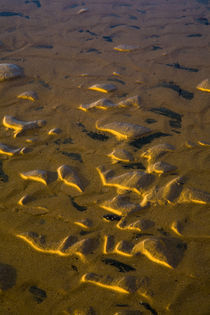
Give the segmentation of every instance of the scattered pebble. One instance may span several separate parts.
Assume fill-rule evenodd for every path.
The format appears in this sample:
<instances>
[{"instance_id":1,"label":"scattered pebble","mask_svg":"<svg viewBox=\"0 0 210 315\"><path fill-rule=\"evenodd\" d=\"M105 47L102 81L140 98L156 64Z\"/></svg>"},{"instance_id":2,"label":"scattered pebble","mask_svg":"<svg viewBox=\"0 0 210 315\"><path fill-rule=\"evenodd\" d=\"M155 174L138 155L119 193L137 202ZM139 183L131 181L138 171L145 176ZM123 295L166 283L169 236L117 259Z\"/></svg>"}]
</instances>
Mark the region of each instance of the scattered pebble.
<instances>
[{"instance_id":1,"label":"scattered pebble","mask_svg":"<svg viewBox=\"0 0 210 315\"><path fill-rule=\"evenodd\" d=\"M17 78L23 76L23 72L22 68L17 65L13 64L3 63L4 64L0 64L0 81L3 81Z\"/></svg>"}]
</instances>

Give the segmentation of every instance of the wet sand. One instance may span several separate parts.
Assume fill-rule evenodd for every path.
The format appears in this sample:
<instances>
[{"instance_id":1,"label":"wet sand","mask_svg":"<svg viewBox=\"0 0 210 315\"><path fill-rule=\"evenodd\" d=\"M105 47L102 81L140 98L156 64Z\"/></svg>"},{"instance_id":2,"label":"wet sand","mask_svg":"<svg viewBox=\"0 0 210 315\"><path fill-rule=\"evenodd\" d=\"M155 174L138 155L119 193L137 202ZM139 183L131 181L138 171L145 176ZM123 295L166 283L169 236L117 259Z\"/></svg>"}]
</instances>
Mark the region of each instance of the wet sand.
<instances>
[{"instance_id":1,"label":"wet sand","mask_svg":"<svg viewBox=\"0 0 210 315\"><path fill-rule=\"evenodd\" d=\"M210 52L209 48L210 2L203 0L178 2L174 0L142 1L123 0L119 1L20 1L10 0L9 4L0 0L0 64L14 64L22 68L20 74L13 79L0 81L0 180L0 314L89 314L209 314L209 285L210 237L209 231L210 177L210 114L208 85L204 91L195 88L205 79L210 79Z\"/></svg>"}]
</instances>

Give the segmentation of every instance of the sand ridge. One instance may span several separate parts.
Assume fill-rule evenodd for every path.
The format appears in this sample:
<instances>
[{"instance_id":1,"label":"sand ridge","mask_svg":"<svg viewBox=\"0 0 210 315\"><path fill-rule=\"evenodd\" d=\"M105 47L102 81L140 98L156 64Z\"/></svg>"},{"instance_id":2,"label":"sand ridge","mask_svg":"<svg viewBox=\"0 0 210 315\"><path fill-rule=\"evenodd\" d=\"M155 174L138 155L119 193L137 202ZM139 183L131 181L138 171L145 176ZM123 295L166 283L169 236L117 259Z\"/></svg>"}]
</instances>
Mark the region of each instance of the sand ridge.
<instances>
[{"instance_id":1,"label":"sand ridge","mask_svg":"<svg viewBox=\"0 0 210 315\"><path fill-rule=\"evenodd\" d=\"M0 215L1 248L4 254L0 266L1 309L3 313L7 314L9 304L11 313L100 314L138 314L150 313L203 314L208 311L207 294L208 290L209 232L209 205L210 201L209 180L209 76L208 27L210 22L208 4L201 1L178 3L174 0L169 2L117 1L74 3L64 0L56 3L48 0L19 2L12 0L9 9L4 3L0 12L1 34L0 50L1 58L1 101L0 178L1 192ZM5 279L5 269L9 272ZM109 97L101 98L102 93Z\"/></svg>"}]
</instances>

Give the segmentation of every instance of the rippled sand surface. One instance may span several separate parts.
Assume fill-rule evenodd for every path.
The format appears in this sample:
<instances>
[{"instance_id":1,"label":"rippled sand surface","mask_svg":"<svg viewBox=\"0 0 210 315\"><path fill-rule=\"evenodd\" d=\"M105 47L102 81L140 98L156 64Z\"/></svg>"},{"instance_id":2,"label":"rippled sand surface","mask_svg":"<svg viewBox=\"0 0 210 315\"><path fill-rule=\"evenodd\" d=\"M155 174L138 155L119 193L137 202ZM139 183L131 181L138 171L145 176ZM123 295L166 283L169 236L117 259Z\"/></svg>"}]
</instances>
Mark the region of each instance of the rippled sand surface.
<instances>
[{"instance_id":1,"label":"rippled sand surface","mask_svg":"<svg viewBox=\"0 0 210 315\"><path fill-rule=\"evenodd\" d=\"M27 0L0 1L0 167L0 314L12 314L114 315L162 314L209 314L210 248L210 176L210 49L209 45L210 15L210 4L208 0L177 1L156 0L83 1Z\"/></svg>"}]
</instances>

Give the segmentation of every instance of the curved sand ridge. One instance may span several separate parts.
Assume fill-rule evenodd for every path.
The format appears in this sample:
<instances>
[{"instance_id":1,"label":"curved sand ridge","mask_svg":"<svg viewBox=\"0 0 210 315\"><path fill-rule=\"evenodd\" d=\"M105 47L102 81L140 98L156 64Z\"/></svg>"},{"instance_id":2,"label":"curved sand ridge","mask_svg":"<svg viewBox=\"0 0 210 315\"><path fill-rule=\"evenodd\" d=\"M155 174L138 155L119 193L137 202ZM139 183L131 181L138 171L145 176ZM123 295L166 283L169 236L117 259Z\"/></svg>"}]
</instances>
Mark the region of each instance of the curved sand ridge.
<instances>
[{"instance_id":1,"label":"curved sand ridge","mask_svg":"<svg viewBox=\"0 0 210 315\"><path fill-rule=\"evenodd\" d=\"M135 124L124 122L118 122L106 123L96 121L96 128L99 130L108 132L116 136L118 140L123 139L127 140L130 139L134 139L142 136L151 132L151 129Z\"/></svg>"},{"instance_id":2,"label":"curved sand ridge","mask_svg":"<svg viewBox=\"0 0 210 315\"><path fill-rule=\"evenodd\" d=\"M66 185L71 186L75 188L80 192L83 192L84 190L84 186L75 170L71 167L66 165L61 165L57 170L59 179L63 181Z\"/></svg>"},{"instance_id":3,"label":"curved sand ridge","mask_svg":"<svg viewBox=\"0 0 210 315\"><path fill-rule=\"evenodd\" d=\"M21 153L21 148L16 148L9 146L5 144L0 143L0 154L2 154L6 155L11 156Z\"/></svg>"},{"instance_id":4,"label":"curved sand ridge","mask_svg":"<svg viewBox=\"0 0 210 315\"><path fill-rule=\"evenodd\" d=\"M126 108L134 106L135 107L140 107L141 103L140 98L139 96L132 96L116 104L109 100L110 99L102 98L92 103L88 104L81 104L78 108L86 112L89 110L98 109L104 110L116 108Z\"/></svg>"},{"instance_id":5,"label":"curved sand ridge","mask_svg":"<svg viewBox=\"0 0 210 315\"><path fill-rule=\"evenodd\" d=\"M107 93L115 91L117 88L114 84L102 83L100 84L95 84L89 87L88 89L90 90L99 91L97 92Z\"/></svg>"},{"instance_id":6,"label":"curved sand ridge","mask_svg":"<svg viewBox=\"0 0 210 315\"><path fill-rule=\"evenodd\" d=\"M7 115L3 117L3 125L6 127L14 130L14 137L15 137L23 133L24 131L42 127L46 125L46 121L44 120L36 120L27 122L19 120L14 117Z\"/></svg>"},{"instance_id":7,"label":"curved sand ridge","mask_svg":"<svg viewBox=\"0 0 210 315\"><path fill-rule=\"evenodd\" d=\"M29 100L33 102L37 100L38 98L37 93L33 91L26 91L24 92L23 92L17 96L17 98L27 100Z\"/></svg>"},{"instance_id":8,"label":"curved sand ridge","mask_svg":"<svg viewBox=\"0 0 210 315\"><path fill-rule=\"evenodd\" d=\"M169 228L175 233L177 238L172 238L167 231L164 237L154 236L157 230L154 221L144 218L137 218L145 215L150 205L169 205L174 206L181 203L196 203L201 205L210 204L210 193L194 189L187 185L184 176L177 176L172 179L167 177L169 173L175 171L176 167L162 160L177 151L172 144L162 143L148 146L146 150L141 153L126 149L124 141L121 148L118 143L108 155L114 162L122 162L116 166L116 171L103 166L97 167L102 186L116 188L121 192L126 192L126 194L118 194L112 198L96 204L101 208L116 215L108 217L112 221L116 220L115 226L108 232L95 225L89 217L89 208L84 219L81 212L87 210L72 199L74 210L82 211L70 220L72 225L81 230L74 234L68 235L60 241L55 243L48 243L43 235L35 232L23 233L16 233L16 237L27 243L31 248L39 253L57 255L63 257L78 255L82 262L87 263L87 258L94 254L98 257L112 255L135 262L135 267L138 268L138 261L145 259L152 267L156 265L170 269L175 269L183 259L186 246L179 238L184 238L181 223L174 221ZM147 299L148 292L144 293L146 288L141 286L136 275L118 277L108 276L90 272L86 272L80 279L81 283L91 284L121 294L131 294L136 293ZM25 180L30 180L49 185L53 173L53 180L58 179L66 185L72 187L82 194L85 188L85 183L75 167L64 164L57 168L57 173L50 172L42 169L38 169L27 172L21 172L20 176ZM149 128L127 122L115 121L117 122L96 123L96 129L114 134L118 140L126 140L139 138L152 132ZM139 97L135 96L126 99L116 104L107 99L101 99L91 104L81 105L80 109L87 111L95 108L104 110L110 108L128 108L134 106L139 108L141 104ZM16 136L26 130L39 128L45 125L45 120L22 121L10 116L4 116L3 125L14 130ZM0 144L0 153L9 156L15 156L24 151L20 148L14 148L4 144ZM31 194L26 194L17 201L24 213L31 214L30 210ZM125 171L124 167L132 167L131 162L146 162L146 170L133 170ZM95 84L91 89L106 93L114 90L112 85ZM35 215L45 215L46 222L51 214L48 208L37 207L38 210ZM27 91L19 95L18 98L37 101L31 92ZM61 130L53 127L47 134L57 137ZM199 139L198 144L208 149L209 143ZM208 82L205 82L203 90L208 92ZM163 185L158 174L166 178ZM96 236L87 233L95 233L97 229L101 232ZM114 227L120 234L112 235ZM124 172L119 171L119 166L123 166ZM112 266L114 259L108 258ZM135 272L135 268L131 267L130 271ZM94 150L94 159L96 154Z\"/></svg>"},{"instance_id":9,"label":"curved sand ridge","mask_svg":"<svg viewBox=\"0 0 210 315\"><path fill-rule=\"evenodd\" d=\"M113 164L118 162L119 161L127 163L132 162L134 159L132 153L120 147L116 147L118 148L114 148L112 152L109 154L108 155L112 160L112 162Z\"/></svg>"},{"instance_id":10,"label":"curved sand ridge","mask_svg":"<svg viewBox=\"0 0 210 315\"><path fill-rule=\"evenodd\" d=\"M115 175L113 171L109 170L108 169L107 171L105 167L97 167L97 170L101 179L103 185L105 186L109 186L118 188L122 190L130 190L138 194L141 194L148 186L152 184L154 178L153 175L146 173L142 171L132 171L119 175Z\"/></svg>"}]
</instances>

